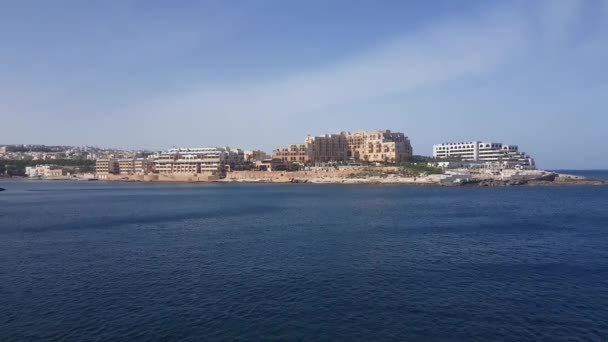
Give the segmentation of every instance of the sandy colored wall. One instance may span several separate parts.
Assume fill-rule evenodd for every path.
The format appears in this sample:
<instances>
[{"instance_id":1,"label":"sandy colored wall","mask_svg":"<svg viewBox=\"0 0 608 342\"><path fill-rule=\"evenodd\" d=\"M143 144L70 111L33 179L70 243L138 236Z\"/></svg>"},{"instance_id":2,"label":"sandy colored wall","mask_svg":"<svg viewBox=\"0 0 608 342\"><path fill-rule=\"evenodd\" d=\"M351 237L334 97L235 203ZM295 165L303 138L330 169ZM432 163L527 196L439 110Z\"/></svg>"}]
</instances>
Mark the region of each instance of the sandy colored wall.
<instances>
[{"instance_id":1,"label":"sandy colored wall","mask_svg":"<svg viewBox=\"0 0 608 342\"><path fill-rule=\"evenodd\" d=\"M296 171L292 172L282 171L234 171L226 174L226 180L250 180L255 179L280 182L292 179L328 178L339 177L348 177L359 172L356 170L341 170L329 169L327 170L305 171Z\"/></svg>"}]
</instances>

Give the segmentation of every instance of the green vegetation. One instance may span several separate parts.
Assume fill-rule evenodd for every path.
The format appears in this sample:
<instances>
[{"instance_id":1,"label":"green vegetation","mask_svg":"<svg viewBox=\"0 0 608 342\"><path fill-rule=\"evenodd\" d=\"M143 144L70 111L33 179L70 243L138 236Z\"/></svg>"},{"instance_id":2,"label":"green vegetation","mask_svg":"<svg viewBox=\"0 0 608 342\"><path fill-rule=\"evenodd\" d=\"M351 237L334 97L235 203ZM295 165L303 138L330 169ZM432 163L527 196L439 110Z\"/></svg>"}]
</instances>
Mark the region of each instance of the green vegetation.
<instances>
[{"instance_id":1,"label":"green vegetation","mask_svg":"<svg viewBox=\"0 0 608 342\"><path fill-rule=\"evenodd\" d=\"M83 159L58 159L56 160L0 160L0 174L2 175L6 174L10 176L24 176L26 167L40 165L54 165L64 167L77 169L81 172L94 172L95 168L95 161Z\"/></svg>"}]
</instances>

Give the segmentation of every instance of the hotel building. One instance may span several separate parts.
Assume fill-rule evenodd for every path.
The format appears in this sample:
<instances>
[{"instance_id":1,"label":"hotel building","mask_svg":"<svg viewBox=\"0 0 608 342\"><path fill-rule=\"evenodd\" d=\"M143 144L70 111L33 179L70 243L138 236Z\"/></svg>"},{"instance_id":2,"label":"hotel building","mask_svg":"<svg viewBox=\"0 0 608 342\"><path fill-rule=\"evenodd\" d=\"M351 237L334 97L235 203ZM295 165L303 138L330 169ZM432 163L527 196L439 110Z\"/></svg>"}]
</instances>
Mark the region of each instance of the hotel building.
<instances>
[{"instance_id":1,"label":"hotel building","mask_svg":"<svg viewBox=\"0 0 608 342\"><path fill-rule=\"evenodd\" d=\"M433 145L433 157L437 159L458 160L484 163L488 166L502 166L506 168L535 168L534 159L523 152L519 152L517 145L504 145L501 143L492 142L470 141L472 142L449 143L445 143Z\"/></svg>"},{"instance_id":2,"label":"hotel building","mask_svg":"<svg viewBox=\"0 0 608 342\"><path fill-rule=\"evenodd\" d=\"M237 168L244 163L244 153L241 149L236 149L213 147L204 147L202 148L174 148L156 155L154 159L155 171L160 174L211 174L216 175L222 173L228 169L233 169Z\"/></svg>"},{"instance_id":3,"label":"hotel building","mask_svg":"<svg viewBox=\"0 0 608 342\"><path fill-rule=\"evenodd\" d=\"M404 135L404 133L392 132L389 130L376 130L370 131L349 132L343 133L346 137L348 146L348 155L349 159L357 161L380 162L386 162L396 164L406 161L412 156L413 152L409 138Z\"/></svg>"},{"instance_id":4,"label":"hotel building","mask_svg":"<svg viewBox=\"0 0 608 342\"><path fill-rule=\"evenodd\" d=\"M281 147L274 150L272 158L281 160L292 163L298 163L305 164L309 163L310 159L309 144L291 144L285 147Z\"/></svg>"},{"instance_id":5,"label":"hotel building","mask_svg":"<svg viewBox=\"0 0 608 342\"><path fill-rule=\"evenodd\" d=\"M316 163L324 163L336 161L343 161L347 160L347 155L348 147L345 135L341 134L326 134L324 135L315 137L309 136L305 139L305 143L310 160Z\"/></svg>"},{"instance_id":6,"label":"hotel building","mask_svg":"<svg viewBox=\"0 0 608 342\"><path fill-rule=\"evenodd\" d=\"M330 162L355 161L380 162L396 164L405 161L412 156L412 148L409 139L402 133L392 132L388 130L376 130L372 131L344 132L313 137L308 135L303 144L291 144L286 147L276 148L272 157L289 162L310 163L325 163Z\"/></svg>"},{"instance_id":7,"label":"hotel building","mask_svg":"<svg viewBox=\"0 0 608 342\"><path fill-rule=\"evenodd\" d=\"M118 159L118 163L119 165L118 170L119 174L124 175L142 174L146 174L152 171L153 167L153 163L149 160L144 158L126 158L122 159Z\"/></svg>"}]
</instances>

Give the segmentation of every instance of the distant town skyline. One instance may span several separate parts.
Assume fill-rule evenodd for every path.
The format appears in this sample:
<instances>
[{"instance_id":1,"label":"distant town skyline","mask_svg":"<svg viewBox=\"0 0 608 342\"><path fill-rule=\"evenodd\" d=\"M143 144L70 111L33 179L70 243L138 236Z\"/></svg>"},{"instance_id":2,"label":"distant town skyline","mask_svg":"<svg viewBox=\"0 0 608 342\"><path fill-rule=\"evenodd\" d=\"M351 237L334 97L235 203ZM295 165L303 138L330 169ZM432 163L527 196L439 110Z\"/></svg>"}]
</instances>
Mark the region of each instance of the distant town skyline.
<instances>
[{"instance_id":1,"label":"distant town skyline","mask_svg":"<svg viewBox=\"0 0 608 342\"><path fill-rule=\"evenodd\" d=\"M24 1L0 2L0 101L1 143L88 146L159 150L177 146L225 146L272 151L275 147L302 141L302 136L385 128L407 134L416 155L433 155L433 144L475 140L512 142L533 156L540 168L608 169L608 161L602 154L607 147L608 105L608 1L594 0L514 1L275 1L130 1L108 2L56 1Z\"/></svg>"}]
</instances>

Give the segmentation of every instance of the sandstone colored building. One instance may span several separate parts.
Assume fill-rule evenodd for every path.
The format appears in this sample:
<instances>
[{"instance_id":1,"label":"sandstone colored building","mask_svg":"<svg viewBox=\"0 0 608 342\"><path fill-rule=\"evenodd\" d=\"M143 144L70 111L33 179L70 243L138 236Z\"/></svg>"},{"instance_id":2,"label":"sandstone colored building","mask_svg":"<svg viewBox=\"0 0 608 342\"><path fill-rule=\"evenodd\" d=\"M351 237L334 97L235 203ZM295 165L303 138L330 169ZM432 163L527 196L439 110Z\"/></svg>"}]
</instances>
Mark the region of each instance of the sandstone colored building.
<instances>
[{"instance_id":1,"label":"sandstone colored building","mask_svg":"<svg viewBox=\"0 0 608 342\"><path fill-rule=\"evenodd\" d=\"M143 158L123 158L121 159L109 158L96 159L96 173L99 175L118 174L122 175L145 174L151 172L153 168L153 164L150 160Z\"/></svg>"},{"instance_id":2,"label":"sandstone colored building","mask_svg":"<svg viewBox=\"0 0 608 342\"><path fill-rule=\"evenodd\" d=\"M119 172L119 164L117 160L113 158L104 158L100 159L96 159L96 173L99 174L118 174Z\"/></svg>"},{"instance_id":3,"label":"sandstone colored building","mask_svg":"<svg viewBox=\"0 0 608 342\"><path fill-rule=\"evenodd\" d=\"M408 137L399 132L392 132L389 130L374 130L372 131L342 132L346 137L348 148L348 158L357 161L382 162L395 164L407 161L413 154L412 147Z\"/></svg>"},{"instance_id":4,"label":"sandstone colored building","mask_svg":"<svg viewBox=\"0 0 608 342\"><path fill-rule=\"evenodd\" d=\"M273 159L280 159L280 160L292 163L296 162L299 163L306 164L310 162L311 154L309 151L309 145L305 143L306 144L291 144L285 147L281 147L276 149L273 153Z\"/></svg>"},{"instance_id":5,"label":"sandstone colored building","mask_svg":"<svg viewBox=\"0 0 608 342\"><path fill-rule=\"evenodd\" d=\"M409 139L402 133L385 130L375 130L371 131L343 132L336 134L328 134L314 137L309 135L302 144L294 144L278 148L273 152L273 157L289 162L297 162L307 164L350 161L359 162L379 162L396 164L405 161L412 156L412 149Z\"/></svg>"}]
</instances>

